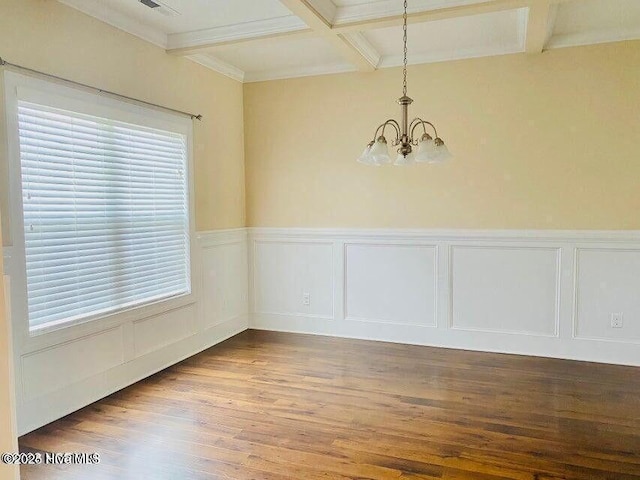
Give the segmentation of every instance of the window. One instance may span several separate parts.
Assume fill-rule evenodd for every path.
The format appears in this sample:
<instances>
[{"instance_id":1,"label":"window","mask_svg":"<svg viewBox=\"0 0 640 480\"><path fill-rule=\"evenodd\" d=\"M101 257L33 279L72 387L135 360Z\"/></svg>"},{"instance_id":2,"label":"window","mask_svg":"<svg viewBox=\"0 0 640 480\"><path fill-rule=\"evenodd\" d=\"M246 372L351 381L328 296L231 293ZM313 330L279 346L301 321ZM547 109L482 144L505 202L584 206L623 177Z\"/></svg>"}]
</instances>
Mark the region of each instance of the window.
<instances>
[{"instance_id":1,"label":"window","mask_svg":"<svg viewBox=\"0 0 640 480\"><path fill-rule=\"evenodd\" d=\"M154 127L153 116L131 115L133 122L123 121L117 109L92 107L72 100L19 91L17 98L19 151L29 328L32 332L58 325L75 323L190 293L190 227L187 135L180 129L163 129ZM86 113L94 109L100 114Z\"/></svg>"}]
</instances>

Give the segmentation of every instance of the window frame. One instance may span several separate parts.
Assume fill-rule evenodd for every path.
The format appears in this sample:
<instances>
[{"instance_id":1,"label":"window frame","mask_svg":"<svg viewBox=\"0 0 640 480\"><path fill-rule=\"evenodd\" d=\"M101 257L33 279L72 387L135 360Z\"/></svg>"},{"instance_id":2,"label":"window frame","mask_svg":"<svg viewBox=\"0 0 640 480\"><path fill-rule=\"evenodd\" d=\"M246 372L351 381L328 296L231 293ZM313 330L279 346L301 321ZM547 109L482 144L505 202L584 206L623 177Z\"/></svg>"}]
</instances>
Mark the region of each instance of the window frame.
<instances>
[{"instance_id":1,"label":"window frame","mask_svg":"<svg viewBox=\"0 0 640 480\"><path fill-rule=\"evenodd\" d=\"M7 273L12 277L11 308L14 336L22 352L26 353L114 328L134 328L135 322L196 303L199 295L199 285L197 271L198 266L196 245L193 144L193 123L186 117L70 86L65 84L11 71L5 71L3 77L7 147L6 168L9 183L8 208L10 232L4 233L11 247L11 261ZM31 99L41 95L44 104L149 127L185 134L187 154L186 164L189 247L190 293L128 307L111 312L93 315L32 331L29 327L26 267L20 148L18 124L18 104L20 91L26 91ZM126 337L133 338L133 332Z\"/></svg>"}]
</instances>

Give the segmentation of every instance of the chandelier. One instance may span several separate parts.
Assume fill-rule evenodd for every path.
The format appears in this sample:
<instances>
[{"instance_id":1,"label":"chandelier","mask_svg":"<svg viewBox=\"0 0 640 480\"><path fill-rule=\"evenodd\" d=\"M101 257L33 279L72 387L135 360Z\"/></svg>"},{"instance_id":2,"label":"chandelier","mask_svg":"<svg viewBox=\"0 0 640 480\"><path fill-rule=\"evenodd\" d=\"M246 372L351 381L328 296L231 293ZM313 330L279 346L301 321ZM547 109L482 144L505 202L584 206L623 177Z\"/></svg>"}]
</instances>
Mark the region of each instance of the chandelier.
<instances>
[{"instance_id":1,"label":"chandelier","mask_svg":"<svg viewBox=\"0 0 640 480\"><path fill-rule=\"evenodd\" d=\"M407 0L405 0L403 18L403 39L404 51L403 74L403 95L397 100L401 107L402 118L400 123L393 119L388 119L376 129L373 139L368 145L357 160L361 163L368 165L379 166L391 163L385 131L386 127L391 127L395 132L395 137L391 146L400 146L397 150L398 155L393 165L409 165L415 163L443 163L452 157L443 141L438 135L435 126L431 123L420 118L414 118L409 124L408 117L408 107L413 101L407 94ZM416 129L423 132L419 139L414 137ZM427 132L427 125L433 130L434 138Z\"/></svg>"}]
</instances>

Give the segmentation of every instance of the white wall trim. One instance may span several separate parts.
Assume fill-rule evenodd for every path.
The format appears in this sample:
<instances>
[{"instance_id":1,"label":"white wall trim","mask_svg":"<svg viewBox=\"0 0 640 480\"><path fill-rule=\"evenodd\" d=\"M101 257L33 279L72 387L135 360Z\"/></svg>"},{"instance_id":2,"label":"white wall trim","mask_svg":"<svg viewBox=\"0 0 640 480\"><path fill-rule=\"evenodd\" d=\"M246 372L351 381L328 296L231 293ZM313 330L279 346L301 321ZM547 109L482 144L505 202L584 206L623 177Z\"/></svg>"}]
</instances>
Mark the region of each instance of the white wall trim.
<instances>
[{"instance_id":1,"label":"white wall trim","mask_svg":"<svg viewBox=\"0 0 640 480\"><path fill-rule=\"evenodd\" d=\"M562 34L552 35L544 49L553 49L596 44L616 42L640 39L640 28L626 28L628 29L612 28L614 29L594 30L586 32Z\"/></svg>"},{"instance_id":2,"label":"white wall trim","mask_svg":"<svg viewBox=\"0 0 640 480\"><path fill-rule=\"evenodd\" d=\"M202 248L206 248L219 245L234 243L246 242L248 238L248 233L246 228L236 228L232 229L228 229L197 232L197 240Z\"/></svg>"},{"instance_id":3,"label":"white wall trim","mask_svg":"<svg viewBox=\"0 0 640 480\"><path fill-rule=\"evenodd\" d=\"M335 258L335 246L333 242L320 240L311 240L305 239L281 241L273 241L268 239L255 241L251 243L251 253L250 258L251 260L249 272L251 280L251 286L252 290L250 311L270 315L288 315L292 312L273 310L266 308L261 308L256 300L255 286L258 282L256 277L258 270L256 263L257 256L257 247L261 244L278 244L316 246L327 246L331 247L333 257ZM331 283L332 300L330 306L331 314L326 314L302 312L297 313L299 317L322 319L329 320L334 318L336 314L335 306L336 290L336 285L335 276L332 276Z\"/></svg>"},{"instance_id":4,"label":"white wall trim","mask_svg":"<svg viewBox=\"0 0 640 480\"><path fill-rule=\"evenodd\" d=\"M212 346L248 328L247 237L246 228L197 232L193 255L199 259L199 264L193 275L193 287L202 293L196 302L158 311L149 316L131 318L125 322L70 327L63 337L58 337L53 342L44 335L41 344L27 348L14 341L16 378L16 403L19 435L21 435L63 416ZM50 366L60 373L62 382L47 377ZM79 356L95 352L90 362L79 362ZM5 260L9 259L10 249L5 255Z\"/></svg>"},{"instance_id":5,"label":"white wall trim","mask_svg":"<svg viewBox=\"0 0 640 480\"><path fill-rule=\"evenodd\" d=\"M228 77L243 83L245 74L242 70L232 65L221 60L210 54L195 54L185 57L201 65L211 69Z\"/></svg>"},{"instance_id":6,"label":"white wall trim","mask_svg":"<svg viewBox=\"0 0 640 480\"><path fill-rule=\"evenodd\" d=\"M475 47L464 49L459 49L449 52L432 52L412 55L409 64L412 65L433 63L492 56L505 55L524 52L524 44L520 43L509 45L495 45ZM402 55L389 55L380 57L379 68L389 68L398 67L403 64L403 59Z\"/></svg>"},{"instance_id":7,"label":"white wall trim","mask_svg":"<svg viewBox=\"0 0 640 480\"><path fill-rule=\"evenodd\" d=\"M217 344L247 329L247 317L238 317L208 330L197 336L191 336L141 357L132 362L124 363L102 373L74 383L62 389L26 402L19 409L18 428L19 434L23 435L52 421L68 414L128 386Z\"/></svg>"},{"instance_id":8,"label":"white wall trim","mask_svg":"<svg viewBox=\"0 0 640 480\"><path fill-rule=\"evenodd\" d=\"M347 32L342 36L375 68L377 68L381 60L381 55L373 46L361 32Z\"/></svg>"},{"instance_id":9,"label":"white wall trim","mask_svg":"<svg viewBox=\"0 0 640 480\"><path fill-rule=\"evenodd\" d=\"M250 239L284 239L288 238L309 239L321 238L363 240L378 241L381 237L385 240L408 241L412 242L418 240L425 242L436 241L474 240L479 241L510 240L555 242L565 240L588 243L599 242L617 242L627 243L640 242L640 230L560 230L474 229L402 229L382 228L374 229L328 228L317 228L295 227L289 228L267 227L247 227L247 231Z\"/></svg>"},{"instance_id":10,"label":"white wall trim","mask_svg":"<svg viewBox=\"0 0 640 480\"><path fill-rule=\"evenodd\" d=\"M379 1L341 7L336 10L334 17L333 24L337 26L350 23L394 16L401 16L403 12L402 4L394 0L379 0ZM409 4L408 13L414 13L437 10L445 8L481 3L485 0L412 0Z\"/></svg>"},{"instance_id":11,"label":"white wall trim","mask_svg":"<svg viewBox=\"0 0 640 480\"><path fill-rule=\"evenodd\" d=\"M339 63L340 64L296 67L283 69L279 69L251 72L246 72L244 79L245 83L292 78L342 73L353 72L357 70L353 65L349 64Z\"/></svg>"},{"instance_id":12,"label":"white wall trim","mask_svg":"<svg viewBox=\"0 0 640 480\"><path fill-rule=\"evenodd\" d=\"M240 316L248 319L249 299L249 277L247 232L245 228L236 228L221 230L199 232L198 237L198 243L201 252L202 266L200 274L201 288L202 295L198 304L198 314L197 331L202 331Z\"/></svg>"},{"instance_id":13,"label":"white wall trim","mask_svg":"<svg viewBox=\"0 0 640 480\"><path fill-rule=\"evenodd\" d=\"M578 307L581 299L579 282L575 281L573 288L572 331L572 338L578 340L586 340L612 342L627 344L640 345L640 338L609 338L599 335L583 335L579 333L578 326L580 321ZM573 250L574 262L574 278L578 280L580 272L580 254L586 252L628 252L640 255L640 244L637 248L628 248L627 246L606 248L601 246L586 246L578 247Z\"/></svg>"},{"instance_id":14,"label":"white wall trim","mask_svg":"<svg viewBox=\"0 0 640 480\"><path fill-rule=\"evenodd\" d=\"M465 245L464 248L511 250L541 250L556 253L555 277L555 291L554 330L552 334L536 332L522 329L518 330L502 330L491 328L480 328L462 327L454 325L453 310L453 304L454 300L453 295L449 295L449 313L447 325L449 329L471 332L478 332L495 333L517 335L528 335L558 338L559 334L560 324L561 288L562 248L543 246L508 246L500 245L496 246L486 245ZM449 267L448 272L453 272L453 261L455 248L461 245L451 244L449 247ZM449 291L453 292L453 275L449 273Z\"/></svg>"},{"instance_id":15,"label":"white wall trim","mask_svg":"<svg viewBox=\"0 0 640 480\"><path fill-rule=\"evenodd\" d=\"M412 243L402 242L385 242L384 246L427 248L432 248L434 251L434 261L435 267L433 273L434 287L433 294L434 298L433 311L433 323L423 323L419 322L413 323L406 323L401 321L393 322L384 319L373 317L359 317L350 314L347 306L348 292L347 282L348 278L347 259L348 251L348 247L365 246L377 245L376 243L363 241L346 241L341 243L343 247L343 276L344 278L342 291L340 296L344 306L341 318L348 321L354 321L378 323L392 325L402 325L409 326L418 325L429 328L437 328L438 309L437 280L439 272L440 248L437 244L430 242L416 242Z\"/></svg>"},{"instance_id":16,"label":"white wall trim","mask_svg":"<svg viewBox=\"0 0 640 480\"><path fill-rule=\"evenodd\" d=\"M601 340L576 339L571 347L567 348L560 339L516 335L507 333L443 331L436 329L414 325L400 327L396 325L377 324L375 328L362 328L362 322L349 320L341 321L332 320L321 324L308 319L295 316L275 316L260 314L252 314L249 329L296 333L379 341L395 343L477 351L545 357L602 363L640 366L638 349L637 345L618 343L603 349Z\"/></svg>"},{"instance_id":17,"label":"white wall trim","mask_svg":"<svg viewBox=\"0 0 640 480\"><path fill-rule=\"evenodd\" d=\"M302 285L333 284L333 318L316 317L300 313L288 313L275 307L267 311L251 305L250 328L338 336L453 348L554 357L597 362L640 365L640 315L634 313L640 306L636 293L640 285L640 231L465 230L380 229L248 228L249 240L252 270L252 292L262 288L261 282L282 286L285 290L296 283L263 271L259 278L255 274L256 257L265 254L255 250L255 245L267 243L282 245L277 262L309 262L310 258L286 255L287 245L334 243L334 267L330 278L318 279L314 271L296 280ZM423 292L435 306L435 325L426 325L416 316L409 322L388 316L388 307L382 317L374 312L364 318L347 310L347 247L356 245L396 249L405 246L427 246L436 248L437 254L430 272L421 272L421 278L435 277L436 292ZM604 251L605 271L590 269L587 280L592 291L601 281L612 283L625 261L617 256L623 252L638 253L637 282L603 291L607 301L615 305L618 298L630 311L625 319L626 337L610 329L608 316L593 309L600 300L598 290L582 299L576 294L580 290L578 249ZM481 282L489 284L494 295L488 304L473 298L473 290L462 289L462 297L454 297L454 251L459 248L471 257L472 263L462 265L455 275L480 274ZM479 308L478 316L469 313L462 325L453 323L455 305L468 307L461 311ZM376 283L385 279L369 279L362 273L356 277L361 286L377 295ZM577 335L576 324L579 320L590 330L600 328L605 334L597 336ZM391 299L394 305L416 302L416 292L401 292L397 295L408 297ZM283 293L289 305L298 301L299 289ZM499 296L502 288L515 292L513 298ZM484 261L484 271L473 270L476 260ZM301 270L293 264L279 272ZM629 270L624 278L634 278L635 270ZM578 319L578 301L584 314ZM501 279L503 269L508 276ZM359 271L366 271L366 264Z\"/></svg>"},{"instance_id":18,"label":"white wall trim","mask_svg":"<svg viewBox=\"0 0 640 480\"><path fill-rule=\"evenodd\" d=\"M173 49L186 48L204 45L215 44L244 39L253 39L275 34L294 32L307 29L307 25L299 18L293 15L286 16L222 26L208 29L179 33L169 34L167 37L167 49Z\"/></svg>"},{"instance_id":19,"label":"white wall trim","mask_svg":"<svg viewBox=\"0 0 640 480\"><path fill-rule=\"evenodd\" d=\"M394 229L240 228L197 233L197 243L201 257L200 280L201 298L196 306L188 305L158 316L158 323L140 331L154 332L136 355L134 329L126 324L107 328L88 337L100 342L99 334L111 331L103 340L109 343L117 334L123 337L122 347L104 360L107 370L78 377L60 389L38 391L32 379L23 377L23 358L48 360L62 344L82 344L84 337L58 345L47 346L41 351L17 352L16 388L29 388L29 396L18 395L18 433L23 434L86 405L213 345L248 328L304 333L450 348L550 357L640 366L640 316L632 312L624 319L629 335L589 334L608 320L593 309L601 301L623 301L634 309L639 308L637 294L640 273L640 231L463 230ZM417 290L429 296L434 306L434 324L418 320L414 323L374 314L361 318L347 312L346 251L352 246L379 247L383 250L429 258L423 249L401 249L413 246L435 248L435 258L420 277L435 282L434 290ZM531 277L533 288L551 313L542 326L535 324L533 329L521 328L499 329L474 321L461 327L452 324L453 264L452 249L465 247L471 259L491 262L503 255ZM294 312L257 309L255 293L265 281L284 291L285 298L291 288L309 284L319 314L309 313L300 307ZM256 264L264 254L272 255L274 250L256 251L256 244L282 247L275 261L297 261L298 283L272 276L268 269L256 276ZM525 305L514 304L506 298L506 310L496 310L506 322L511 316L536 320ZM501 279L500 269L486 268L482 281L498 287L515 283L509 278ZM627 287L612 286L618 274L632 279ZM608 282L612 287L603 291L606 298L598 298L598 282ZM579 255L594 251L599 255L587 265ZM460 275L465 275L475 264L460 264ZM586 322L588 336L577 331L578 322ZM361 269L356 281L367 281L367 268ZM305 247L291 257L287 249L296 246ZM393 298L394 306L405 299L401 290L399 299ZM479 305L487 312L492 313L492 305ZM455 301L469 301L463 289L463 296ZM38 371L38 363L31 365L31 371ZM7 260L11 253L10 248L4 251ZM166 332L156 326L171 326ZM313 257L323 251L321 259ZM177 324L166 315L173 315ZM115 365L108 363L119 358Z\"/></svg>"}]
</instances>

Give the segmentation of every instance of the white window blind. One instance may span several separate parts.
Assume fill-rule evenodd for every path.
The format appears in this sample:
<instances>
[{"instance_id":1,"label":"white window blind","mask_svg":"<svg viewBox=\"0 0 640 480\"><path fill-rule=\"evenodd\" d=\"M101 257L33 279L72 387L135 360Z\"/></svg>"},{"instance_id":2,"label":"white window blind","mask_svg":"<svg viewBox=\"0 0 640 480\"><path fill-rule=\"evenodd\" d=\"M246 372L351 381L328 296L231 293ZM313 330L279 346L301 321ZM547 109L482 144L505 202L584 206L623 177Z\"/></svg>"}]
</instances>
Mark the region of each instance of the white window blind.
<instances>
[{"instance_id":1,"label":"white window blind","mask_svg":"<svg viewBox=\"0 0 640 480\"><path fill-rule=\"evenodd\" d=\"M50 107L20 100L18 104L18 118L24 223L29 324L32 329L94 317L190 292L189 226L186 136L181 134Z\"/></svg>"}]
</instances>

